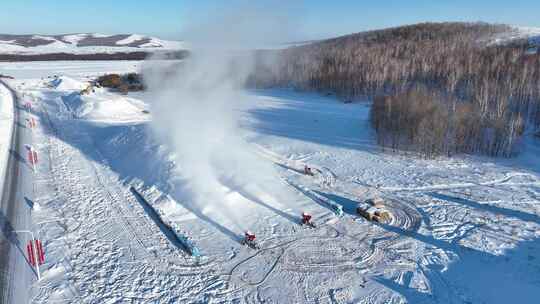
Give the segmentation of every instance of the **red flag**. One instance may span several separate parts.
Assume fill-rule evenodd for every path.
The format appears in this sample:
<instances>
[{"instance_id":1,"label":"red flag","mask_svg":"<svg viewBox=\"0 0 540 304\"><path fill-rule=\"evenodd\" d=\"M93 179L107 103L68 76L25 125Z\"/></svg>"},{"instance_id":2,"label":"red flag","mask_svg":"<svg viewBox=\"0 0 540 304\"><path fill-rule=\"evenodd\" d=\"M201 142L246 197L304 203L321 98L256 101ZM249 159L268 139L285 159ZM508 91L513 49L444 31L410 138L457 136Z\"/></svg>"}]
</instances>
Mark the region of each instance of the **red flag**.
<instances>
[{"instance_id":1,"label":"red flag","mask_svg":"<svg viewBox=\"0 0 540 304\"><path fill-rule=\"evenodd\" d=\"M35 244L37 251L38 258L39 264L40 265L42 265L44 262L44 254L41 241L37 240L35 240Z\"/></svg>"},{"instance_id":2,"label":"red flag","mask_svg":"<svg viewBox=\"0 0 540 304\"><path fill-rule=\"evenodd\" d=\"M33 154L31 150L29 150L28 153L28 159L29 163L33 164Z\"/></svg>"},{"instance_id":3,"label":"red flag","mask_svg":"<svg viewBox=\"0 0 540 304\"><path fill-rule=\"evenodd\" d=\"M29 259L29 260L32 266L35 266L36 260L35 262L35 257L32 244L32 241L29 241L28 246L27 244L27 248Z\"/></svg>"}]
</instances>

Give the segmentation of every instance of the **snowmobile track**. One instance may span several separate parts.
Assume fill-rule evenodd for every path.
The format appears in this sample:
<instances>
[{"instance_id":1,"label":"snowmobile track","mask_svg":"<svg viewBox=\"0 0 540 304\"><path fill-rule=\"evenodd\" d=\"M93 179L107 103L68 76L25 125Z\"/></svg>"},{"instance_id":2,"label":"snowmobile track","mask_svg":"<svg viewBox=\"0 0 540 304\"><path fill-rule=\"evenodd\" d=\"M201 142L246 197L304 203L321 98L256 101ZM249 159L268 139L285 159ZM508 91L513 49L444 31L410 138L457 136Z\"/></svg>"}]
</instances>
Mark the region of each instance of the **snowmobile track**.
<instances>
[{"instance_id":1,"label":"snowmobile track","mask_svg":"<svg viewBox=\"0 0 540 304\"><path fill-rule=\"evenodd\" d=\"M111 214L111 221L115 222L123 231L128 238L136 243L139 250L135 251L128 244L128 249L130 252L133 259L137 256L136 252L145 252L143 259L148 260L152 260L152 258L148 253L147 249L149 246L145 245L143 239L140 235L142 231L137 231L146 225L132 225L127 217L139 218L142 220L140 216L125 208L121 207L119 196L117 191L112 192L109 186L104 182L104 178L93 161L88 161L91 167L94 175L103 192L110 202L110 204L106 204L107 208ZM51 119L46 109L43 109L53 132L55 132L58 138L64 138L69 135L64 134L60 129L56 128L54 123ZM99 159L106 164L106 161L96 148L92 140L90 143L94 148ZM58 102L57 103L58 107L63 107ZM151 231L149 234L152 235Z\"/></svg>"}]
</instances>

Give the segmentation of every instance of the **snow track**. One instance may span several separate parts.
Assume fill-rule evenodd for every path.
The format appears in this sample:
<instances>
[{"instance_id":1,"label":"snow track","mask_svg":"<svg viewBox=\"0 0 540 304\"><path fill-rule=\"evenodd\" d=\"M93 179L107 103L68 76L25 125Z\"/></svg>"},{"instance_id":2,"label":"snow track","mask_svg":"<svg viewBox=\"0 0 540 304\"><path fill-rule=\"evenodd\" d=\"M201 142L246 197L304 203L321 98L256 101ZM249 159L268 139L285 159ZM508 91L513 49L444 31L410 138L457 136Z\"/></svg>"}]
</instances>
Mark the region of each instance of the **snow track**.
<instances>
[{"instance_id":1,"label":"snow track","mask_svg":"<svg viewBox=\"0 0 540 304\"><path fill-rule=\"evenodd\" d=\"M122 186L109 174L107 160L102 156L85 132L83 127L68 119L69 115L63 115L62 104L53 100L44 100L43 117L44 126L51 132L49 147L51 158L51 173L58 200L49 201L46 206L60 211L67 228L64 235L50 241L56 243L63 239L69 239L64 250L69 254L61 267L51 265L70 285L57 285L58 279L51 281L45 279L39 288L36 295L48 295L41 297L34 297L34 303L55 302L54 291L61 286L73 301L87 303L100 303L124 298L131 292L134 296L130 299L134 303L143 303L162 300L178 302L182 299L193 299L222 290L227 287L216 281L216 277L208 273L209 265L201 266L195 265L192 259L170 244L151 221L127 188ZM149 292L158 284L165 289L140 297L146 287ZM176 285L191 286L190 291L174 289ZM51 118L49 110L55 108L60 115ZM208 289L209 281L214 281L215 287ZM198 280L188 279L192 276L198 276ZM71 128L60 127L71 123Z\"/></svg>"},{"instance_id":2,"label":"snow track","mask_svg":"<svg viewBox=\"0 0 540 304\"><path fill-rule=\"evenodd\" d=\"M341 232L337 232L344 238L354 241L343 247L342 243L334 239L330 246L327 242L313 239L300 240L293 245L295 250L287 251L284 260L285 268L291 271L302 269L306 272L328 271L327 266L344 271L354 269L368 269L377 265L386 259L386 249L396 246L403 242L405 237L395 232L416 232L422 224L422 216L415 207L405 201L385 195L385 208L392 214L390 222L383 225L372 223L365 224L375 226L360 239ZM319 179L314 184L322 190L330 188L330 192L334 197L348 198L350 194L340 193L338 189L351 189L347 182L339 180L336 174L330 168L314 166L303 161L296 161L288 159L260 146L256 146L260 154L293 173L305 176L301 168L308 166L316 169ZM317 191L315 191L288 178L284 178L285 182L313 201L334 211L343 210L343 206ZM320 248L325 248L323 252L311 256L324 258L307 263L304 257L308 252L317 253ZM355 206L347 208L350 215L357 220L365 222L363 218L356 214ZM367 196L369 192L373 195L381 195L377 189L369 188L360 190ZM333 256L333 263L329 260L325 262L324 257ZM334 259L339 256L344 257L341 263ZM384 227L396 227L398 230L392 229L386 231ZM371 235L380 235L369 242L365 242L374 236ZM342 244L336 248L334 243ZM304 181L309 181L307 175Z\"/></svg>"},{"instance_id":3,"label":"snow track","mask_svg":"<svg viewBox=\"0 0 540 304\"><path fill-rule=\"evenodd\" d=\"M393 191L397 192L402 191L424 191L445 190L475 187L484 186L505 185L509 186L518 185L523 185L540 186L540 181L533 175L526 173L511 173L502 178L489 181L476 183L470 182L450 184L443 184L426 186L418 187L382 187L379 189L386 191ZM530 178L530 181L516 182L512 183L508 182L513 179L519 177L523 177Z\"/></svg>"},{"instance_id":4,"label":"snow track","mask_svg":"<svg viewBox=\"0 0 540 304\"><path fill-rule=\"evenodd\" d=\"M306 166L312 169L315 174L314 178L316 178L319 184L323 187L333 187L338 177L331 169L323 166L318 166L304 162L304 160L300 160L288 159L282 156L267 149L260 145L254 144L257 153L263 157L268 159L285 169L297 174L302 175L306 175L304 169Z\"/></svg>"},{"instance_id":5,"label":"snow track","mask_svg":"<svg viewBox=\"0 0 540 304\"><path fill-rule=\"evenodd\" d=\"M35 207L31 219L45 246L46 256L42 280L31 287L31 303L433 303L526 303L538 293L540 206L539 168L532 157L525 168L520 159L502 160L467 157L438 160L415 159L409 156L378 152L367 129L369 106L358 104L343 105L331 98L285 91L255 93L254 111L241 113L256 152L276 165L280 189L290 190L286 200L275 200L273 193L255 196L239 191L232 182L228 185L231 202L247 208L242 223L256 233L260 251L247 248L237 243L243 230L211 208L200 210L182 202L186 195L173 165L182 161L148 131L146 114L128 124L118 116L124 112L116 101L125 97L99 91L88 97L116 103L113 107L104 106L99 114L106 119L89 121L88 117L74 118L59 98L71 91L41 86L38 79L18 82L21 91L34 97L38 128L31 133L41 154L41 162L35 180ZM199 262L172 244L129 190L133 184L170 226L176 225L205 250ZM356 214L357 203L373 197L382 197L393 217L385 223L371 222ZM301 211L311 214L317 227L313 230L299 225ZM89 72L75 69L74 81ZM130 93L129 99L146 98L143 93ZM343 216L335 216L333 207L343 207ZM314 176L304 174L304 165L313 169ZM61 63L80 66L88 63Z\"/></svg>"},{"instance_id":6,"label":"snow track","mask_svg":"<svg viewBox=\"0 0 540 304\"><path fill-rule=\"evenodd\" d=\"M385 201L385 208L389 210L391 214L391 221L387 224L392 226L399 227L404 230L409 231L417 231L420 227L422 221L422 217L415 207L402 200L395 198L391 199L387 198Z\"/></svg>"}]
</instances>

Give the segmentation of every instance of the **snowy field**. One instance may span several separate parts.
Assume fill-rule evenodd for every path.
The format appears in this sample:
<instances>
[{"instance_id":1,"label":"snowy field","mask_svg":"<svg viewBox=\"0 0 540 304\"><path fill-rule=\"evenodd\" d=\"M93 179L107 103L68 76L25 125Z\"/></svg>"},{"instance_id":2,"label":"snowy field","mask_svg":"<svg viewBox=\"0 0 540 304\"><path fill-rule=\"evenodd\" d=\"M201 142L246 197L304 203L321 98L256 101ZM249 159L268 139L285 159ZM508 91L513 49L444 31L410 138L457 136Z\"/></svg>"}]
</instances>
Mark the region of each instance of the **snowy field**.
<instances>
[{"instance_id":1,"label":"snowy field","mask_svg":"<svg viewBox=\"0 0 540 304\"><path fill-rule=\"evenodd\" d=\"M527 138L525 150L520 157L508 160L466 156L449 159L425 160L408 155L384 153L376 145L368 123L369 103L344 104L333 98L287 90L251 91L252 104L240 110L241 123L253 153L275 166L280 176L275 183L286 187L295 199L291 201L280 201L271 196L264 200L231 190L223 200L224 207L234 213L232 202L242 202L243 225L257 234L260 250L253 250L239 244L243 231L216 209L195 210L182 202L182 181L175 172L182 162L151 134L149 123L152 119L152 100L145 92L123 96L101 89L82 97L77 93L89 78L108 72L131 72L140 68L140 62L42 62L38 63L0 63L0 73L17 77L9 83L23 96L23 101L31 101L39 122L34 134L34 144L42 155L35 181L36 203L41 207L32 212L34 228L42 237L46 253L43 278L31 287L32 303L465 303L537 303L540 286L540 144L537 139ZM375 196L383 197L392 216L387 223L370 222L355 213L356 202ZM191 257L160 222L159 217L179 235L189 237L202 254L200 258ZM309 229L299 225L301 211L313 214L317 228ZM147 205L130 191L130 185L139 190L152 207ZM313 177L302 174L305 164L318 171ZM336 215L332 206L342 206L343 216ZM60 80L51 85L50 75L61 75Z\"/></svg>"},{"instance_id":2,"label":"snowy field","mask_svg":"<svg viewBox=\"0 0 540 304\"><path fill-rule=\"evenodd\" d=\"M9 155L10 146L14 120L13 113L13 103L11 94L7 88L0 84L0 178L3 179L6 175L6 170L7 162ZM3 188L4 184L0 182L0 193L3 193Z\"/></svg>"}]
</instances>

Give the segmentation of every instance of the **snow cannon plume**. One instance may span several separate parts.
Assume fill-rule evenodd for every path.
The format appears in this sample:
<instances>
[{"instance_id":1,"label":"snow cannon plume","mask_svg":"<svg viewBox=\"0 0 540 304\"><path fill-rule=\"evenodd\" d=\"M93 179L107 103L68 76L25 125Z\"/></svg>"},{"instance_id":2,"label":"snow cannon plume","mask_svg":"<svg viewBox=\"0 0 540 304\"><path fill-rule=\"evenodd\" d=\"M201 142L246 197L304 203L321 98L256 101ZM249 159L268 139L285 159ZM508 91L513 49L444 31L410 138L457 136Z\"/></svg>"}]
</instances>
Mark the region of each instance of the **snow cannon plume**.
<instances>
[{"instance_id":1,"label":"snow cannon plume","mask_svg":"<svg viewBox=\"0 0 540 304\"><path fill-rule=\"evenodd\" d=\"M244 89L247 80L254 67L253 48L288 40L286 34L290 32L285 26L291 24L283 12L291 13L291 9L275 3L277 1L260 1L256 3L245 1L227 2L226 7L214 10L220 15L210 17L208 22L189 26L184 38L191 43L190 56L181 62L166 63L152 60L143 68L144 78L152 98L151 110L153 114L152 128L160 139L174 151L176 164L176 173L181 181L176 184L174 195L176 200L185 204L231 230L238 232L246 230L242 222L245 202L230 193L237 192L246 193L258 198L272 196L278 201L284 201L287 194L279 182L273 166L252 152L245 140L245 131L239 127L239 120L251 101ZM277 8L280 14L275 14L267 8Z\"/></svg>"}]
</instances>

